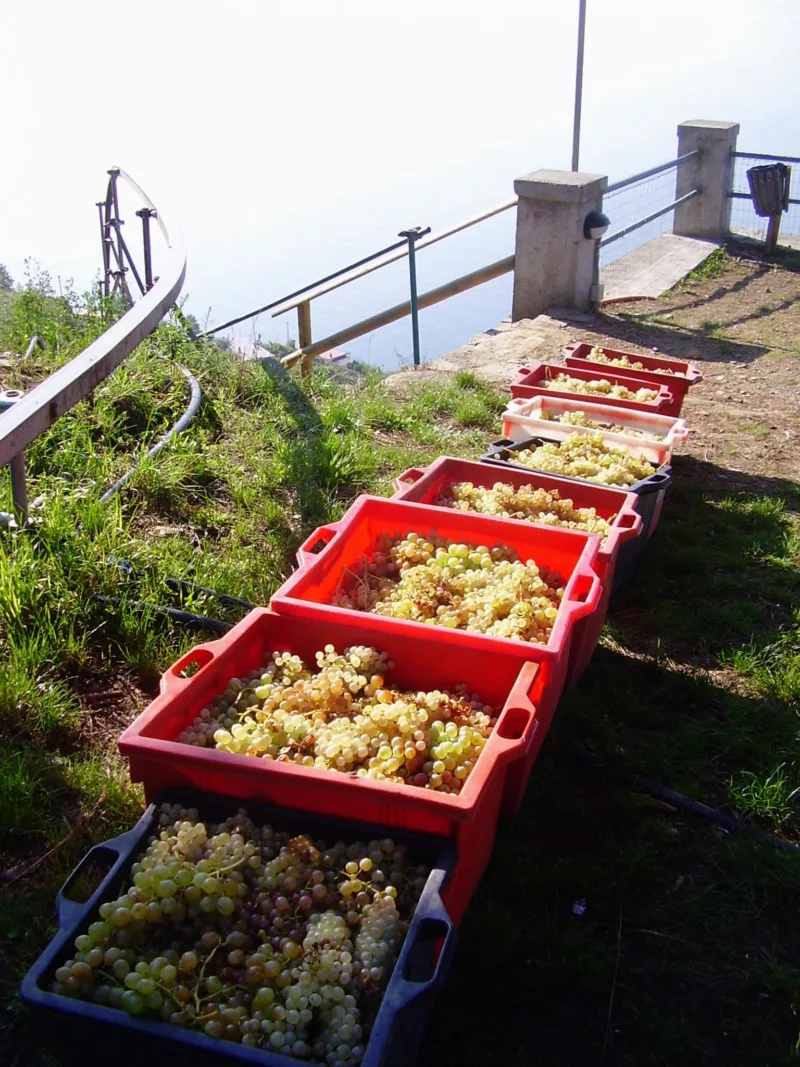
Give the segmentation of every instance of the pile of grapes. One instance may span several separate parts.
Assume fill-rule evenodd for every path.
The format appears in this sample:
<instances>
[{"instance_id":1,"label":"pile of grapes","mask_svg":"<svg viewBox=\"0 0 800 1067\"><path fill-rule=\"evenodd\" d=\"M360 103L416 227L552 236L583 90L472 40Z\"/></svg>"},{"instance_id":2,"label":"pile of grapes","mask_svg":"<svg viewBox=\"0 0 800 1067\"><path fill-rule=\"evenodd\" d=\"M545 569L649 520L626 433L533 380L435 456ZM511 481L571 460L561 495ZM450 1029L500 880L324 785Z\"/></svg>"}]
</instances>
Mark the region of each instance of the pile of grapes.
<instances>
[{"instance_id":1,"label":"pile of grapes","mask_svg":"<svg viewBox=\"0 0 800 1067\"><path fill-rule=\"evenodd\" d=\"M488 635L545 644L550 636L565 589L561 575L536 564L534 560L521 561L515 551L504 545L489 546L457 543L412 532L404 538L381 536L376 552L346 572L333 601L337 606Z\"/></svg>"},{"instance_id":2,"label":"pile of grapes","mask_svg":"<svg viewBox=\"0 0 800 1067\"><path fill-rule=\"evenodd\" d=\"M653 440L662 440L662 435L650 434L620 424L598 422L591 420L583 410L576 410L557 414L543 411L540 417L546 421L553 421L564 424L600 430L606 432L623 433L630 436L635 436Z\"/></svg>"},{"instance_id":3,"label":"pile of grapes","mask_svg":"<svg viewBox=\"0 0 800 1067\"><path fill-rule=\"evenodd\" d=\"M643 388L632 390L622 385L612 383L604 379L592 380L587 381L575 378L563 372L555 377L544 381L545 388L591 395L599 395L645 403L655 401L659 394L658 390Z\"/></svg>"},{"instance_id":4,"label":"pile of grapes","mask_svg":"<svg viewBox=\"0 0 800 1067\"><path fill-rule=\"evenodd\" d=\"M458 794L469 776L495 724L498 711L461 686L455 691L407 692L387 684L387 675L393 667L386 655L366 646L352 646L339 655L330 644L316 654L317 671L312 673L296 654L275 652L267 668L230 681L224 693L205 708L177 738L178 742L271 760L288 761L305 766Z\"/></svg>"},{"instance_id":5,"label":"pile of grapes","mask_svg":"<svg viewBox=\"0 0 800 1067\"><path fill-rule=\"evenodd\" d=\"M606 355L603 349L595 346L591 350L586 358L591 361L613 366L638 370L645 370L644 365L640 362L631 362L627 356L623 354L613 358ZM657 367L658 373L671 374L677 373L666 367Z\"/></svg>"},{"instance_id":6,"label":"pile of grapes","mask_svg":"<svg viewBox=\"0 0 800 1067\"><path fill-rule=\"evenodd\" d=\"M472 511L502 517L582 530L605 538L610 533L610 522L598 515L595 509L576 507L571 499L561 497L557 490L550 491L529 485L518 486L498 481L490 488L467 482L454 483L433 502L437 505L463 511Z\"/></svg>"},{"instance_id":7,"label":"pile of grapes","mask_svg":"<svg viewBox=\"0 0 800 1067\"><path fill-rule=\"evenodd\" d=\"M605 443L601 433L579 434L573 433L565 441L542 444L534 449L524 449L509 453L510 459L528 467L611 486L627 487L652 474L656 467L645 458L636 455L624 446Z\"/></svg>"},{"instance_id":8,"label":"pile of grapes","mask_svg":"<svg viewBox=\"0 0 800 1067\"><path fill-rule=\"evenodd\" d=\"M244 810L216 826L199 822L197 810L164 804L158 816L159 831L131 868L131 883L118 899L102 904L97 919L75 941L75 954L57 969L52 990L228 1040L333 1067L352 1067L362 1060L369 1033L429 871L410 864L405 849L388 840L327 846L304 835L295 836L254 824Z\"/></svg>"}]
</instances>

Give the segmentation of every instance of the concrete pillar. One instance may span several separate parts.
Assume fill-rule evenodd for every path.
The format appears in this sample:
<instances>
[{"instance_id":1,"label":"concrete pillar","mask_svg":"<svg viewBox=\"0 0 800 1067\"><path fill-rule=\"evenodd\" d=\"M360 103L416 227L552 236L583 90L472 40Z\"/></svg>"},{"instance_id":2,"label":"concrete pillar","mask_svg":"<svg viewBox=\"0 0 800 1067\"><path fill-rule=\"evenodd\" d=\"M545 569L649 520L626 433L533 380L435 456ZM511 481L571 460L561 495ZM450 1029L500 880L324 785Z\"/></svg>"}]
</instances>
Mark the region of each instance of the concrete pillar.
<instances>
[{"instance_id":1,"label":"concrete pillar","mask_svg":"<svg viewBox=\"0 0 800 1067\"><path fill-rule=\"evenodd\" d=\"M724 240L729 232L731 201L727 194L732 184L733 167L739 124L704 120L682 122L678 127L678 154L683 155L700 148L701 155L678 168L676 183L676 199L699 187L703 192L675 209L673 233L684 236Z\"/></svg>"},{"instance_id":2,"label":"concrete pillar","mask_svg":"<svg viewBox=\"0 0 800 1067\"><path fill-rule=\"evenodd\" d=\"M594 174L548 170L538 170L515 181L514 188L519 198L517 221L512 320L533 317L554 306L587 310L590 306L590 291L593 283L595 242L583 236L584 219L591 210L601 210L608 177Z\"/></svg>"}]
</instances>

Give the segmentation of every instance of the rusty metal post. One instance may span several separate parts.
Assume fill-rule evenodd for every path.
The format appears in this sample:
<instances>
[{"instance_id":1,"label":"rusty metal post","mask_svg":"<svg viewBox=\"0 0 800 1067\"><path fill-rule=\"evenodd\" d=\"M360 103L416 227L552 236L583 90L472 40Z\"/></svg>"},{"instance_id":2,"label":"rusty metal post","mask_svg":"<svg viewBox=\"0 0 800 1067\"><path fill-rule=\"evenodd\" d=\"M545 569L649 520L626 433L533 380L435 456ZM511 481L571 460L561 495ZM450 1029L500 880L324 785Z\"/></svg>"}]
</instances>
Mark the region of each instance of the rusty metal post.
<instances>
[{"instance_id":1,"label":"rusty metal post","mask_svg":"<svg viewBox=\"0 0 800 1067\"><path fill-rule=\"evenodd\" d=\"M125 241L121 233L122 220L117 220L116 225L117 225L118 239L122 252L129 265L142 296L146 291L133 259Z\"/></svg>"},{"instance_id":2,"label":"rusty metal post","mask_svg":"<svg viewBox=\"0 0 800 1067\"><path fill-rule=\"evenodd\" d=\"M103 271L103 288L102 292L105 297L109 297L109 276L110 266L104 219L104 202L100 201L96 205L98 209L100 228L102 249Z\"/></svg>"},{"instance_id":3,"label":"rusty metal post","mask_svg":"<svg viewBox=\"0 0 800 1067\"><path fill-rule=\"evenodd\" d=\"M11 483L12 496L18 523L21 527L26 524L28 513L28 501L25 465L25 454L22 450L10 460L9 467Z\"/></svg>"},{"instance_id":4,"label":"rusty metal post","mask_svg":"<svg viewBox=\"0 0 800 1067\"><path fill-rule=\"evenodd\" d=\"M153 287L152 262L150 226L150 222L153 212L148 207L137 210L136 215L142 219L143 237L144 261L145 285L147 292Z\"/></svg>"}]
</instances>

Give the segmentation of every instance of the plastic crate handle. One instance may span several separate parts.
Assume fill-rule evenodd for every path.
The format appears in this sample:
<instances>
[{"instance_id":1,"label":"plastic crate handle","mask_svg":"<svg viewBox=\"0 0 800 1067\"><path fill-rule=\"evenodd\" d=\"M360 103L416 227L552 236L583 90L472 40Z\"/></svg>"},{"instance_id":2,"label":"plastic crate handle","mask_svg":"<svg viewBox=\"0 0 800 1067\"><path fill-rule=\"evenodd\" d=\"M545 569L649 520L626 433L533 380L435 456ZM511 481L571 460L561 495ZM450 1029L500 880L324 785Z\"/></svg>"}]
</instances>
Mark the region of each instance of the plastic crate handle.
<instances>
[{"instance_id":1,"label":"plastic crate handle","mask_svg":"<svg viewBox=\"0 0 800 1067\"><path fill-rule=\"evenodd\" d=\"M425 470L417 467L413 467L408 469L394 479L393 484L395 490L399 491L407 487L407 485L412 485L418 481L421 476L425 473Z\"/></svg>"},{"instance_id":2,"label":"plastic crate handle","mask_svg":"<svg viewBox=\"0 0 800 1067\"><path fill-rule=\"evenodd\" d=\"M577 570L573 587L569 595L569 600L565 602L573 622L592 614L596 609L600 601L603 590L603 584L599 577L592 569L587 567Z\"/></svg>"},{"instance_id":3,"label":"plastic crate handle","mask_svg":"<svg viewBox=\"0 0 800 1067\"><path fill-rule=\"evenodd\" d=\"M523 664L518 677L513 687L504 713L491 735L491 741L496 753L496 761L499 766L505 765L522 756L527 750L539 726L537 715L537 709L528 696L542 665L534 661L529 661Z\"/></svg>"},{"instance_id":4,"label":"plastic crate handle","mask_svg":"<svg viewBox=\"0 0 800 1067\"><path fill-rule=\"evenodd\" d=\"M676 443L683 442L689 438L691 431L688 427L679 427L675 426L672 431L673 439Z\"/></svg>"},{"instance_id":5,"label":"plastic crate handle","mask_svg":"<svg viewBox=\"0 0 800 1067\"><path fill-rule=\"evenodd\" d=\"M531 372L530 368L526 367L522 367L518 369L518 370L514 378L511 383L511 386L521 384L525 377L527 377Z\"/></svg>"},{"instance_id":6,"label":"plastic crate handle","mask_svg":"<svg viewBox=\"0 0 800 1067\"><path fill-rule=\"evenodd\" d=\"M319 554L333 539L340 530L341 524L337 522L328 524L317 529L305 540L297 550L296 555L298 565L301 570L305 569L315 561ZM317 548L320 541L324 543L322 548Z\"/></svg>"},{"instance_id":7,"label":"plastic crate handle","mask_svg":"<svg viewBox=\"0 0 800 1067\"><path fill-rule=\"evenodd\" d=\"M413 948L415 937L424 923L440 925L444 930L442 947L435 962L433 972L429 979L419 982L404 978L401 970L390 985L393 1007L405 1006L415 999L439 988L447 978L455 951L458 935L454 924L441 900L441 889L447 875L444 870L438 869L431 872L428 884L417 906L418 920L412 924L407 941L408 947L408 954L403 962L405 963Z\"/></svg>"},{"instance_id":8,"label":"plastic crate handle","mask_svg":"<svg viewBox=\"0 0 800 1067\"><path fill-rule=\"evenodd\" d=\"M121 868L130 855L131 847L141 839L141 827L137 826L117 837L94 846L80 861L58 891L56 898L56 908L59 927L64 928L80 915L95 912L106 889L118 875ZM81 875L82 871L92 862L109 853L116 857L111 867L87 902L81 903L71 900L67 894Z\"/></svg>"},{"instance_id":9,"label":"plastic crate handle","mask_svg":"<svg viewBox=\"0 0 800 1067\"><path fill-rule=\"evenodd\" d=\"M613 529L618 531L617 543L620 545L633 540L641 534L643 523L642 517L638 512L632 511L625 511L619 517L616 525Z\"/></svg>"},{"instance_id":10,"label":"plastic crate handle","mask_svg":"<svg viewBox=\"0 0 800 1067\"><path fill-rule=\"evenodd\" d=\"M503 437L491 443L488 454L492 454L507 449L517 443L512 439L507 437Z\"/></svg>"},{"instance_id":11,"label":"plastic crate handle","mask_svg":"<svg viewBox=\"0 0 800 1067\"><path fill-rule=\"evenodd\" d=\"M162 676L160 684L161 693L169 692L174 693L190 683L192 679L213 661L215 657L214 643L197 645L177 660ZM183 672L190 666L195 666L199 668L190 676L183 676Z\"/></svg>"}]
</instances>

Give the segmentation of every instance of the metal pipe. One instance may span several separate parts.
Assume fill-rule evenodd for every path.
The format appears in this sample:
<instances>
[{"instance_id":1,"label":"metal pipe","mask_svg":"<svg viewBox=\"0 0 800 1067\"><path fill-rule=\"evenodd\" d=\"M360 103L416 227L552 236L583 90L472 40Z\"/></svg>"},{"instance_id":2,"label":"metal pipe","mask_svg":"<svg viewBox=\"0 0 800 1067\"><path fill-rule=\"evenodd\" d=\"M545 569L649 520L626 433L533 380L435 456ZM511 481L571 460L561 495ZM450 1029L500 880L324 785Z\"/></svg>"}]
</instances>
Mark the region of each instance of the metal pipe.
<instances>
[{"instance_id":1,"label":"metal pipe","mask_svg":"<svg viewBox=\"0 0 800 1067\"><path fill-rule=\"evenodd\" d=\"M702 190L697 188L678 198L668 205L660 209L605 238L600 241L600 246L605 246L621 238L672 210L681 204L700 194Z\"/></svg>"},{"instance_id":2,"label":"metal pipe","mask_svg":"<svg viewBox=\"0 0 800 1067\"><path fill-rule=\"evenodd\" d=\"M446 228L429 237L417 242L416 251L426 248L446 238L473 226L480 222L517 206L519 198L515 196L507 201L458 224ZM325 286L307 295L304 299L309 301L320 297L403 258L408 254L408 248L406 243L402 249L379 262L368 266L347 277ZM300 301L283 304L290 298L284 298L272 313L272 318L277 317L297 307Z\"/></svg>"},{"instance_id":3,"label":"metal pipe","mask_svg":"<svg viewBox=\"0 0 800 1067\"><path fill-rule=\"evenodd\" d=\"M579 157L583 77L585 29L586 9L586 0L579 0L578 31L575 89L573 132L572 159L571 170L576 173L579 168Z\"/></svg>"},{"instance_id":4,"label":"metal pipe","mask_svg":"<svg viewBox=\"0 0 800 1067\"><path fill-rule=\"evenodd\" d=\"M120 229L122 222L121 220L116 220L116 224L119 242L124 256L127 260L130 268L133 274L141 294L144 295L146 290L134 262Z\"/></svg>"},{"instance_id":5,"label":"metal pipe","mask_svg":"<svg viewBox=\"0 0 800 1067\"><path fill-rule=\"evenodd\" d=\"M0 419L0 466L8 465L12 457L24 449L64 413L80 401L102 381L154 330L165 314L174 304L185 277L186 259L180 234L174 230L169 234L159 216L158 221L170 247L170 257L165 270L152 289L134 306L82 352L34 388ZM134 182L122 171L116 172L138 191L149 207L153 205Z\"/></svg>"},{"instance_id":6,"label":"metal pipe","mask_svg":"<svg viewBox=\"0 0 800 1067\"><path fill-rule=\"evenodd\" d=\"M125 275L126 271L124 264L124 242L121 232L122 221L120 217L117 183L120 173L119 168L112 168L108 171L110 178L110 197L113 208L113 216L110 221L117 238L117 246L115 253L120 271L117 281L122 291L126 304L131 307L133 302Z\"/></svg>"},{"instance_id":7,"label":"metal pipe","mask_svg":"<svg viewBox=\"0 0 800 1067\"><path fill-rule=\"evenodd\" d=\"M685 154L663 164L658 165L611 184L607 186L605 196L611 193L652 176L670 169L679 167L694 158L698 158L702 153L702 149L696 149L691 152Z\"/></svg>"},{"instance_id":8,"label":"metal pipe","mask_svg":"<svg viewBox=\"0 0 800 1067\"><path fill-rule=\"evenodd\" d=\"M104 221L103 214L104 203L101 201L96 204L98 210L100 227L103 262L103 292L105 297L109 296L108 289L109 263Z\"/></svg>"},{"instance_id":9,"label":"metal pipe","mask_svg":"<svg viewBox=\"0 0 800 1067\"><path fill-rule=\"evenodd\" d=\"M751 193L729 191L727 195L730 198L735 198L752 200ZM786 202L790 205L800 205L800 199L796 198L789 198Z\"/></svg>"},{"instance_id":10,"label":"metal pipe","mask_svg":"<svg viewBox=\"0 0 800 1067\"><path fill-rule=\"evenodd\" d=\"M795 157L783 155L778 155L762 153L742 152L733 152L734 158L741 158L758 159L770 161L793 163L800 163L800 157Z\"/></svg>"},{"instance_id":11,"label":"metal pipe","mask_svg":"<svg viewBox=\"0 0 800 1067\"><path fill-rule=\"evenodd\" d=\"M148 291L152 288L153 284L151 243L150 227L151 209L147 208L137 210L136 215L142 219L144 257L145 285Z\"/></svg>"},{"instance_id":12,"label":"metal pipe","mask_svg":"<svg viewBox=\"0 0 800 1067\"><path fill-rule=\"evenodd\" d=\"M418 226L400 233L400 236L405 237L408 242L407 252L409 260L410 294L410 309L412 324L413 360L415 366L420 366L420 349L417 284L416 272L415 243L421 237L430 232L430 227L422 231Z\"/></svg>"},{"instance_id":13,"label":"metal pipe","mask_svg":"<svg viewBox=\"0 0 800 1067\"><path fill-rule=\"evenodd\" d=\"M412 327L413 360L415 366L419 366L421 361L420 350L419 323L419 315L415 257L415 240L413 236L409 236L409 246L408 250L410 285L410 304Z\"/></svg>"},{"instance_id":14,"label":"metal pipe","mask_svg":"<svg viewBox=\"0 0 800 1067\"><path fill-rule=\"evenodd\" d=\"M201 334L200 338L212 335L264 312L270 310L283 303L305 293L319 285L338 277L391 251L405 244L404 240L393 244L360 260L330 274L285 296L262 307L212 328Z\"/></svg>"},{"instance_id":15,"label":"metal pipe","mask_svg":"<svg viewBox=\"0 0 800 1067\"><path fill-rule=\"evenodd\" d=\"M179 370L183 373L189 383L191 392L190 402L183 415L165 435L146 453L137 460L133 467L114 483L100 498L100 503L107 503L134 475L142 461L147 457L154 458L169 444L172 439L183 431L189 424L199 408L202 396L199 384L193 374L185 366L177 365Z\"/></svg>"},{"instance_id":16,"label":"metal pipe","mask_svg":"<svg viewBox=\"0 0 800 1067\"><path fill-rule=\"evenodd\" d=\"M406 301L353 325L282 358L283 365L289 367L329 349L341 345L390 323L408 316L411 310L410 301ZM422 309L431 306L457 294L513 271L515 258L513 255L453 280L435 289L421 295L418 299L418 307Z\"/></svg>"}]
</instances>

